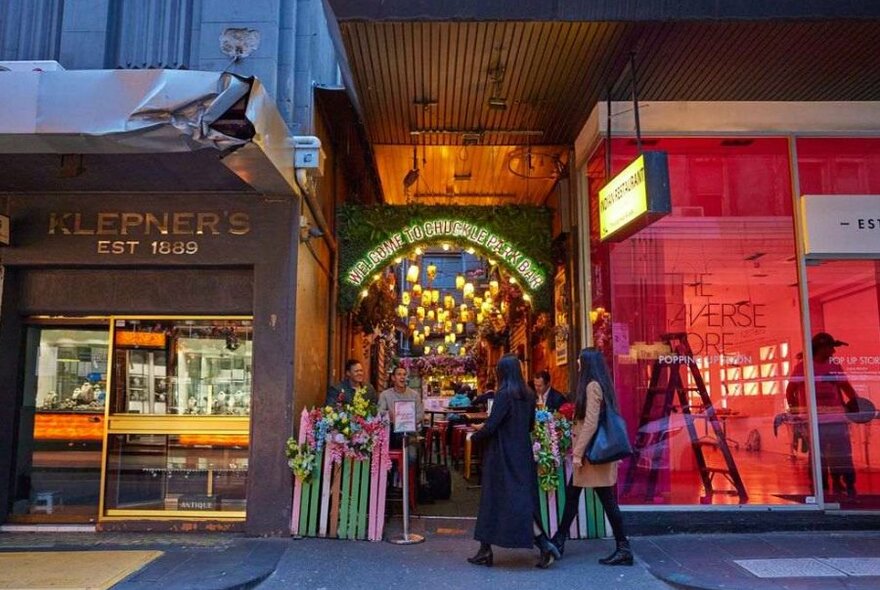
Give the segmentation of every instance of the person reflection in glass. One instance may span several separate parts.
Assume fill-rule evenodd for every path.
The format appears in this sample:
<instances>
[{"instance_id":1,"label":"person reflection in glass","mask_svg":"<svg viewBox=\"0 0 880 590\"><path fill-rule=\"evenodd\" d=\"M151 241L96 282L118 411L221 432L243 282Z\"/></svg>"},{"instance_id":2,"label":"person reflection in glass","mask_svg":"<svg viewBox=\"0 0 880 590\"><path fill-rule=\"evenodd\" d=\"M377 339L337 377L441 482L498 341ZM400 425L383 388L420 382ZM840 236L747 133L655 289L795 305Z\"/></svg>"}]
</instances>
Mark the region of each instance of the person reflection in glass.
<instances>
[{"instance_id":1,"label":"person reflection in glass","mask_svg":"<svg viewBox=\"0 0 880 590\"><path fill-rule=\"evenodd\" d=\"M834 355L836 347L848 345L825 332L819 332L812 339L813 360L823 489L829 490L829 478L832 493L837 494L845 493L851 497L856 495L854 467L848 421L845 417L845 404L856 400L856 393ZM792 414L805 414L807 410L803 359L794 366L786 392L786 399Z\"/></svg>"}]
</instances>

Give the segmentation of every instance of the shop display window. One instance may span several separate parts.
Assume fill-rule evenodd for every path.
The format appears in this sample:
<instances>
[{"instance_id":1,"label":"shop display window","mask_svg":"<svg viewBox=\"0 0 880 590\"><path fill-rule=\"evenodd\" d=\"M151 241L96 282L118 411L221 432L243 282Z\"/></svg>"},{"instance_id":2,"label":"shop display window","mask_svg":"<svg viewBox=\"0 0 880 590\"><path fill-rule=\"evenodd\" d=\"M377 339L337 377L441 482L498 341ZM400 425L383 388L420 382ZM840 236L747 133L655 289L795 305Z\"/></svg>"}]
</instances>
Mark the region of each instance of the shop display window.
<instances>
[{"instance_id":1,"label":"shop display window","mask_svg":"<svg viewBox=\"0 0 880 590\"><path fill-rule=\"evenodd\" d=\"M668 155L672 213L623 241L603 244L597 239L597 191L606 181L604 144L590 160L586 170L591 202L593 285L593 305L610 311L610 321L599 323L593 340L609 354L620 404L634 441L642 440L643 450L635 461L622 462L619 474L621 501L628 504L799 504L813 501L809 456L805 447L795 445L784 393L793 360L791 343L802 343L788 141L782 138L739 138L645 138L646 149L665 151ZM669 411L664 413L662 397L648 391L652 374L659 369L658 386L663 388L677 370L683 391L672 396ZM637 155L633 140L620 138L612 143L611 176L617 173ZM692 352L692 366L663 364L683 354L686 346ZM708 408L697 382L698 374L712 407ZM669 334L684 334L686 340L665 340ZM711 413L717 417L719 436L712 425ZM735 485L730 468L737 472L741 485ZM722 446L729 450L729 464Z\"/></svg>"},{"instance_id":2,"label":"shop display window","mask_svg":"<svg viewBox=\"0 0 880 590\"><path fill-rule=\"evenodd\" d=\"M105 514L109 516L134 516L144 514L183 512L196 514L221 513L231 516L244 516L246 504L245 496L248 468L248 436L234 436L185 434L169 435L145 434L113 434L108 437L106 487L104 503Z\"/></svg>"},{"instance_id":3,"label":"shop display window","mask_svg":"<svg viewBox=\"0 0 880 590\"><path fill-rule=\"evenodd\" d=\"M250 414L252 387L252 328L250 320L158 320L116 319L114 329L113 380L114 394L111 409L113 413L152 415L246 416Z\"/></svg>"}]
</instances>

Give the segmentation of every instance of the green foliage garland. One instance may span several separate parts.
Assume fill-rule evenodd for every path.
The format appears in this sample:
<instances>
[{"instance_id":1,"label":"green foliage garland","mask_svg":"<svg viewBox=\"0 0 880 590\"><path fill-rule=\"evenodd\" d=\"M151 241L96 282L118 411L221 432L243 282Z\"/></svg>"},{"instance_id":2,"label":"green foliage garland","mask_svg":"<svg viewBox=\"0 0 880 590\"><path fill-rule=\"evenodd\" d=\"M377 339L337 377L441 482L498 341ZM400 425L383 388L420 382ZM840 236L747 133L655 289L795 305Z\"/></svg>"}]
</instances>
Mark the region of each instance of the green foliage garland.
<instances>
[{"instance_id":1,"label":"green foliage garland","mask_svg":"<svg viewBox=\"0 0 880 590\"><path fill-rule=\"evenodd\" d=\"M379 205L373 206L343 205L338 209L339 263L340 276L339 309L346 312L354 310L359 300L359 288L353 286L345 280L345 273L372 248L405 227L436 219L461 219L478 225L511 243L541 267L546 278L545 282L534 294L533 304L536 310L545 311L551 308L551 294L553 283L551 257L551 211L542 207L510 206L484 207L476 206L431 206L419 205L401 206ZM466 240L457 241L448 237L426 239L419 243L428 245L442 241L464 249L474 247L479 253L481 248ZM504 267L504 261L494 257Z\"/></svg>"}]
</instances>

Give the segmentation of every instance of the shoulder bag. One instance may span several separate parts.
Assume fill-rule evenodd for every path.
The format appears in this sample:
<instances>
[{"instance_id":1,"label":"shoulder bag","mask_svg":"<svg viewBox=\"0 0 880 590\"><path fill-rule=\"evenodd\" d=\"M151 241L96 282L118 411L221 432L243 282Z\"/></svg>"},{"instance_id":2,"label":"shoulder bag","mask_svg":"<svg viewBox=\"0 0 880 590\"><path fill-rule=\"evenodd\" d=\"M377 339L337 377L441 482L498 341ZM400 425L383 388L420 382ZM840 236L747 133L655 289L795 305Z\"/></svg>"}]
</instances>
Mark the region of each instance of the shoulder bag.
<instances>
[{"instance_id":1,"label":"shoulder bag","mask_svg":"<svg viewBox=\"0 0 880 590\"><path fill-rule=\"evenodd\" d=\"M588 445L584 458L592 464L601 464L608 463L623 459L633 454L633 450L629 440L624 420L612 406L603 400L598 420L597 430Z\"/></svg>"}]
</instances>

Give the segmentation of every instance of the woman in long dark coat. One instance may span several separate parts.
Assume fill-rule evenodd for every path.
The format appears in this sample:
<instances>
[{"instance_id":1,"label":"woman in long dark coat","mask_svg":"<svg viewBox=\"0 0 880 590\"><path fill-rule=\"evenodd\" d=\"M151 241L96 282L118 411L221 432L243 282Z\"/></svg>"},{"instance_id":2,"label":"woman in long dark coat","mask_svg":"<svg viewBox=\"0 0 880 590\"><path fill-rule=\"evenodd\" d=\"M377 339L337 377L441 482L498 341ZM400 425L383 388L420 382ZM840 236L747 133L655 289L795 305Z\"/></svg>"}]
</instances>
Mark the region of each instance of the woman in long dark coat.
<instances>
[{"instance_id":1,"label":"woman in long dark coat","mask_svg":"<svg viewBox=\"0 0 880 590\"><path fill-rule=\"evenodd\" d=\"M519 361L515 355L504 355L498 363L496 373L498 385L491 414L483 427L472 435L473 440L484 440L481 498L474 538L482 543L476 555L467 560L472 564L491 566L493 562L492 545L513 548L530 548L533 543L541 549L541 558L537 566L545 569L560 555L540 527L540 510L536 468L532 451L531 433L535 416L535 395L524 382Z\"/></svg>"}]
</instances>

